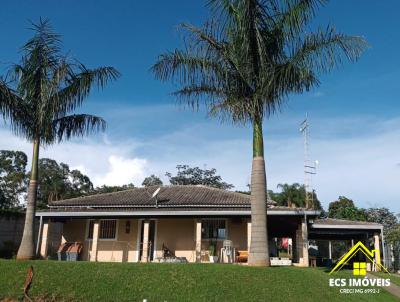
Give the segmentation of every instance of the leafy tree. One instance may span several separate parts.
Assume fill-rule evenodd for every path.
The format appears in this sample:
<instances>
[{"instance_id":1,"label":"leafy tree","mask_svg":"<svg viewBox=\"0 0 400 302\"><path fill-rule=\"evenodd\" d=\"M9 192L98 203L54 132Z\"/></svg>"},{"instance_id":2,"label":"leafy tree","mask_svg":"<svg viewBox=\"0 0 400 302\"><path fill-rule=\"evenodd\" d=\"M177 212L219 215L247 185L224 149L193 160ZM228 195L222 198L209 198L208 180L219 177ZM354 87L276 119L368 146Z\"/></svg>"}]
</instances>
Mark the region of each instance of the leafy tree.
<instances>
[{"instance_id":1,"label":"leafy tree","mask_svg":"<svg viewBox=\"0 0 400 302\"><path fill-rule=\"evenodd\" d=\"M251 124L253 128L253 157L251 187L252 221L252 238L249 256L249 265L269 265L266 212L266 184L263 139L263 120L277 111L289 93L300 93L319 84L318 76L342 62L344 58L354 61L360 56L366 44L363 39L338 33L331 26L311 32L308 26L322 1L308 0L293 0L278 2L274 0L239 0L235 1L211 0L209 4L212 12L211 20L201 28L185 24L183 28L187 34L184 38L185 47L161 55L152 69L158 79L165 81L170 80L177 82L181 88L174 93L179 100L196 109L203 101L209 110L210 115L232 120L234 123Z\"/></svg>"},{"instance_id":2,"label":"leafy tree","mask_svg":"<svg viewBox=\"0 0 400 302\"><path fill-rule=\"evenodd\" d=\"M93 191L93 185L89 177L85 175L80 171L76 169L70 171L69 176L69 180L72 189L71 192L72 195L67 197L67 198L76 197L83 195L87 195Z\"/></svg>"},{"instance_id":3,"label":"leafy tree","mask_svg":"<svg viewBox=\"0 0 400 302\"><path fill-rule=\"evenodd\" d=\"M385 233L386 233L393 229L398 224L398 220L395 214L390 211L389 209L383 207L381 208L370 208L365 210L366 221L379 223L383 225Z\"/></svg>"},{"instance_id":4,"label":"leafy tree","mask_svg":"<svg viewBox=\"0 0 400 302\"><path fill-rule=\"evenodd\" d=\"M142 186L148 187L151 186L162 186L163 184L163 183L160 178L153 174L148 177L145 178L142 183Z\"/></svg>"},{"instance_id":5,"label":"leafy tree","mask_svg":"<svg viewBox=\"0 0 400 302\"><path fill-rule=\"evenodd\" d=\"M287 206L292 207L290 206L294 205L298 207L304 207L305 205L305 196L301 193L303 193L301 189L302 187L299 183L295 183L291 184L283 183L285 184L278 184L276 188L281 189L281 193L276 195L278 204Z\"/></svg>"},{"instance_id":6,"label":"leafy tree","mask_svg":"<svg viewBox=\"0 0 400 302\"><path fill-rule=\"evenodd\" d=\"M223 181L221 176L216 174L217 172L215 168L209 169L202 169L198 167L191 167L188 165L177 165L176 167L178 171L175 176L168 172L165 174L169 179L170 184L175 185L203 185L217 188L226 190L234 188L234 186Z\"/></svg>"},{"instance_id":7,"label":"leafy tree","mask_svg":"<svg viewBox=\"0 0 400 302\"><path fill-rule=\"evenodd\" d=\"M386 241L391 245L393 249L394 263L394 270L396 271L400 269L400 261L399 263L400 257L400 224L398 223L394 225L386 232Z\"/></svg>"},{"instance_id":8,"label":"leafy tree","mask_svg":"<svg viewBox=\"0 0 400 302\"><path fill-rule=\"evenodd\" d=\"M26 154L20 151L15 151L1 150L0 153L0 209L10 208L14 208L19 206L21 200L23 200L23 193L25 192L27 184L27 177L25 171L27 163L27 158Z\"/></svg>"},{"instance_id":9,"label":"leafy tree","mask_svg":"<svg viewBox=\"0 0 400 302\"><path fill-rule=\"evenodd\" d=\"M328 214L328 218L345 219L359 221L365 221L366 219L365 211L364 209L360 209L355 206L353 200L347 198L343 196L339 196L338 200L330 203L329 205Z\"/></svg>"},{"instance_id":10,"label":"leafy tree","mask_svg":"<svg viewBox=\"0 0 400 302\"><path fill-rule=\"evenodd\" d=\"M119 74L114 68L106 67L91 69L76 61L71 60L61 53L61 45L60 36L54 33L48 20L40 20L38 24L33 24L34 35L22 48L23 56L20 64L14 65L10 72L10 83L3 79L0 80L0 112L10 124L13 131L33 143L32 167L29 184L24 231L20 247L16 259L31 259L35 257L34 238L35 211L37 198L37 190L39 170L39 151L41 145L49 145L69 139L75 136L82 136L105 129L106 123L102 118L87 114L74 114L75 109L79 108L94 86L103 87L111 80L115 79Z\"/></svg>"},{"instance_id":11,"label":"leafy tree","mask_svg":"<svg viewBox=\"0 0 400 302\"><path fill-rule=\"evenodd\" d=\"M306 207L306 203L305 199L306 193L304 185L300 185L299 183L295 183L291 184L283 183L285 184L278 184L277 188L282 191L279 193L274 193L274 198L271 199L275 200L279 205L287 206ZM322 207L320 202L315 191L312 192L313 195L312 204L311 206L313 209L322 210Z\"/></svg>"},{"instance_id":12,"label":"leafy tree","mask_svg":"<svg viewBox=\"0 0 400 302\"><path fill-rule=\"evenodd\" d=\"M119 186L110 186L104 185L100 187L96 187L90 194L96 194L109 193L122 191L131 189L136 187L131 183L130 184Z\"/></svg>"},{"instance_id":13,"label":"leafy tree","mask_svg":"<svg viewBox=\"0 0 400 302\"><path fill-rule=\"evenodd\" d=\"M44 158L39 160L39 169L41 172L39 175L39 181L37 205L38 208L46 207L49 202L52 201L72 198L89 194L93 189L93 185L88 176L84 175L78 170L70 170L68 165L63 163L58 164L55 160Z\"/></svg>"}]
</instances>

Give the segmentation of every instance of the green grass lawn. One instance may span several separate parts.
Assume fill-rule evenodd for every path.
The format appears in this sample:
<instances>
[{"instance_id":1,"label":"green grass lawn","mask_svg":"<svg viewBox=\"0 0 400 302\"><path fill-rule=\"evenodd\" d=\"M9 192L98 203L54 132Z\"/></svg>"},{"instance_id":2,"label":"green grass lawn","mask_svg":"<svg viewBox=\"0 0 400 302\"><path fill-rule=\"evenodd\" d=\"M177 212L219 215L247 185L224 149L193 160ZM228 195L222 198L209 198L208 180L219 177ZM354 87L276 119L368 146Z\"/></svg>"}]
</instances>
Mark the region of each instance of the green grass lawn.
<instances>
[{"instance_id":1,"label":"green grass lawn","mask_svg":"<svg viewBox=\"0 0 400 302\"><path fill-rule=\"evenodd\" d=\"M15 299L21 296L26 271L29 265L33 265L35 274L30 295L34 297L56 297L56 301L142 301L146 298L149 302L158 301L283 301L287 302L298 301L399 301L385 291L378 294L365 295L360 294L346 295L340 294L338 288L331 288L328 284L329 275L321 269L287 267L261 268L233 265L203 264L147 264L113 263L68 262L42 261L18 262L14 260L0 260L0 298L10 297ZM351 276L349 272L341 272L334 277Z\"/></svg>"}]
</instances>

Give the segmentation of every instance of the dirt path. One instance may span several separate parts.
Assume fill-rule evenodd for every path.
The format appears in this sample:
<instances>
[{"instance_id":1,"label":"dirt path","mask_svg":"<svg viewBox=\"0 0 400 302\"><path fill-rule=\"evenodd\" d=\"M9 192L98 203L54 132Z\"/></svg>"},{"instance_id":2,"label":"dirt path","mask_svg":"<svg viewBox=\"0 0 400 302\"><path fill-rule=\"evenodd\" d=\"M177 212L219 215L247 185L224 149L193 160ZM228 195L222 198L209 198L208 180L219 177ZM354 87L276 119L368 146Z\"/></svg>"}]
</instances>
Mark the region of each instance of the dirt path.
<instances>
[{"instance_id":1,"label":"dirt path","mask_svg":"<svg viewBox=\"0 0 400 302\"><path fill-rule=\"evenodd\" d=\"M399 298L400 298L400 286L398 286L391 282L391 285L388 287L384 287L384 289L393 295ZM367 274L369 278L374 279L380 278L380 277L373 275L369 273Z\"/></svg>"}]
</instances>

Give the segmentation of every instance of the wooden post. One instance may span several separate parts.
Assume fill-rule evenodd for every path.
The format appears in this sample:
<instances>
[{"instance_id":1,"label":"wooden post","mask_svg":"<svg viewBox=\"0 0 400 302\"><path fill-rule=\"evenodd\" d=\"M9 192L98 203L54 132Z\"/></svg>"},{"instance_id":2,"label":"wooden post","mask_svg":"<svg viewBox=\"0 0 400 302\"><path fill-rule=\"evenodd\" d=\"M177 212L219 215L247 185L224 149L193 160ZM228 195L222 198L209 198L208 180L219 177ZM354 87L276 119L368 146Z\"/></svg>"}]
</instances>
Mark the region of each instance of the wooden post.
<instances>
[{"instance_id":1,"label":"wooden post","mask_svg":"<svg viewBox=\"0 0 400 302\"><path fill-rule=\"evenodd\" d=\"M250 220L248 223L247 221L247 248L248 252L250 252L251 238L251 227L252 225Z\"/></svg>"},{"instance_id":2,"label":"wooden post","mask_svg":"<svg viewBox=\"0 0 400 302\"><path fill-rule=\"evenodd\" d=\"M196 220L196 235L195 233L196 239L195 237L196 243L195 250L196 258L196 262L200 263L201 261L201 245L202 237L201 239L202 231L202 225L201 220Z\"/></svg>"},{"instance_id":3,"label":"wooden post","mask_svg":"<svg viewBox=\"0 0 400 302\"><path fill-rule=\"evenodd\" d=\"M50 234L50 227L51 222L49 221L48 221L44 223L42 229L42 236L41 234L42 240L41 238L40 254L41 258L46 259L48 255L49 236Z\"/></svg>"},{"instance_id":4,"label":"wooden post","mask_svg":"<svg viewBox=\"0 0 400 302\"><path fill-rule=\"evenodd\" d=\"M374 245L375 255L375 259L374 259L376 264L381 264L380 257L380 242L379 233L374 233ZM375 271L379 271L380 270L378 266L376 265L374 265Z\"/></svg>"},{"instance_id":5,"label":"wooden post","mask_svg":"<svg viewBox=\"0 0 400 302\"><path fill-rule=\"evenodd\" d=\"M145 221L143 225L143 238L142 255L141 262L148 262L149 256L148 258L149 250L149 221Z\"/></svg>"},{"instance_id":6,"label":"wooden post","mask_svg":"<svg viewBox=\"0 0 400 302\"><path fill-rule=\"evenodd\" d=\"M99 234L100 224L99 220L95 220L93 224L92 241L91 253L90 257L90 261L97 261L98 244Z\"/></svg>"}]
</instances>

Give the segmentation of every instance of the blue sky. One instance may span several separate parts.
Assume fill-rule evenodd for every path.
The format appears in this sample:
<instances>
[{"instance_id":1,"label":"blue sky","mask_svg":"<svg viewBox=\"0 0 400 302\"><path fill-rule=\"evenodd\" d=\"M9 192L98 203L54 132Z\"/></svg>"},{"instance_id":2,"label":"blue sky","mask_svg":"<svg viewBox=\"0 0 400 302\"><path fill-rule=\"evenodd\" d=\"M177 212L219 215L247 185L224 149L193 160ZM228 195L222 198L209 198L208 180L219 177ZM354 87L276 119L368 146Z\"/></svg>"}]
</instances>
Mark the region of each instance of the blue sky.
<instances>
[{"instance_id":1,"label":"blue sky","mask_svg":"<svg viewBox=\"0 0 400 302\"><path fill-rule=\"evenodd\" d=\"M120 79L100 93L93 93L82 110L105 117L109 127L105 134L71 142L45 149L41 154L65 162L86 172L96 184L119 184L130 182L140 185L144 177L151 173L164 177L165 172L174 170L175 165L184 163L201 166L216 167L225 180L234 184L237 189L244 189L249 181L251 158L251 130L245 127L235 127L207 118L205 112L191 112L178 107L169 93L173 90L173 86L155 80L149 69L160 53L178 47L181 43L177 25L184 21L199 25L206 19L208 13L202 1L3 1L0 13L0 73L4 72L11 62L17 62L20 56L19 47L30 37L29 20L36 21L41 17L50 19L56 31L63 35L64 50L90 67L108 65L116 67L123 75ZM333 1L321 9L313 24L318 25L334 24L341 32L364 36L371 45L358 63L345 65L322 78L320 87L300 96L291 96L282 113L265 122L267 173L269 189L275 189L279 182L303 182L302 165L302 138L298 131L298 126L307 111L311 121L311 155L321 163L313 183L324 206L341 194L353 198L359 206L386 206L399 213L400 139L399 97L400 61L399 51L400 45L400 21L397 15L400 5L397 0L377 1ZM0 131L0 149L21 149L30 154L30 144L13 137L4 126Z\"/></svg>"}]
</instances>

